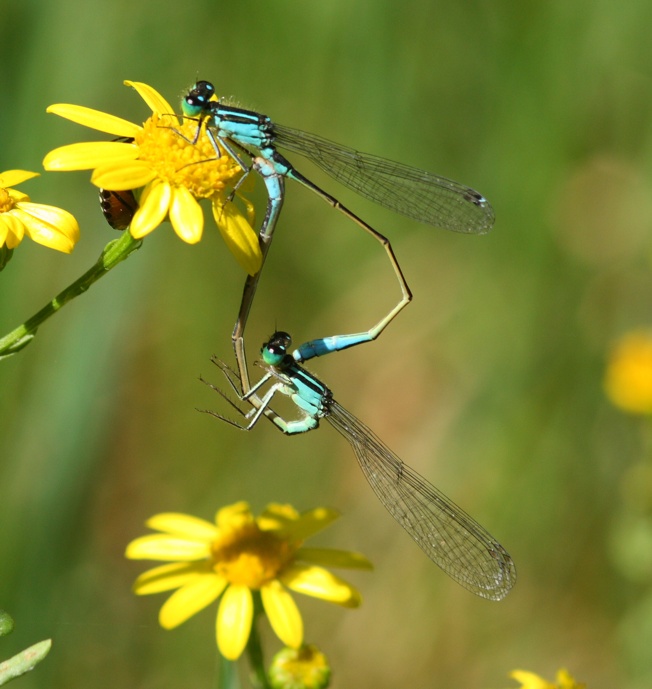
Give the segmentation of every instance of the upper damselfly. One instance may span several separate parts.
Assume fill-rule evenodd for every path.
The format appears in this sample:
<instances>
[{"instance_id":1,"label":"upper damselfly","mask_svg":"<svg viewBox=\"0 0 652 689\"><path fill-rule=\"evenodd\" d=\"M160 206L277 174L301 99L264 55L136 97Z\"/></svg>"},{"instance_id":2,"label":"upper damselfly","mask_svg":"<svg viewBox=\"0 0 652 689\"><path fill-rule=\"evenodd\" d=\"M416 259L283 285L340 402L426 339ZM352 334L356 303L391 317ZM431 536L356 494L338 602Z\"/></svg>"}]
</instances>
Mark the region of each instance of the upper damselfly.
<instances>
[{"instance_id":1,"label":"upper damselfly","mask_svg":"<svg viewBox=\"0 0 652 689\"><path fill-rule=\"evenodd\" d=\"M458 232L480 234L487 232L493 226L494 216L492 207L484 197L473 189L432 173L343 146L316 135L274 123L268 116L233 106L214 99L215 89L210 82L200 80L184 98L182 105L185 115L208 119L208 131L225 150L246 169L250 169L242 154L252 157L259 155L271 162L278 173L301 183L320 195L334 201L331 196L316 186L297 170L277 149L283 148L306 157L336 180L365 197L391 210L427 224Z\"/></svg>"},{"instance_id":2,"label":"upper damselfly","mask_svg":"<svg viewBox=\"0 0 652 689\"><path fill-rule=\"evenodd\" d=\"M295 180L315 193L354 222L382 245L386 252L401 288L401 299L386 315L367 331L358 334L347 346L374 340L412 299L412 295L389 240L332 196L300 173L277 149L283 148L306 157L341 183L367 198L389 209L424 223L462 233L481 234L490 230L494 221L494 212L488 201L476 191L458 183L422 170L343 146L313 134L276 124L269 117L216 100L214 85L207 81L198 81L181 102L184 115L197 118L206 124L206 131L218 156L225 151L247 171L254 167L261 175L268 189L269 201L267 216L274 222L264 223L260 238L267 250L283 200L283 177ZM258 275L246 284L233 338L241 381L245 392L249 386L242 336L247 315L256 289ZM198 137L203 128L198 127Z\"/></svg>"}]
</instances>

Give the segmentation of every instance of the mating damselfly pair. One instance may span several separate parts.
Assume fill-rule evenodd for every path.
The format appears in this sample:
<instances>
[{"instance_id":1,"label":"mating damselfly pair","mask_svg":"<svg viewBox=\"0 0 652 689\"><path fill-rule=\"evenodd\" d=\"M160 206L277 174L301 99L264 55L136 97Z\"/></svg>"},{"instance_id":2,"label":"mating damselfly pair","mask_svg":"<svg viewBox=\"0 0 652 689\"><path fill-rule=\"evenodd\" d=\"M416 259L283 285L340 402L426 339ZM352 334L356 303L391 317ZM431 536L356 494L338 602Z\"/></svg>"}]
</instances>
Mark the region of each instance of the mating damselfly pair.
<instances>
[{"instance_id":1,"label":"mating damselfly pair","mask_svg":"<svg viewBox=\"0 0 652 689\"><path fill-rule=\"evenodd\" d=\"M265 256L280 213L285 191L284 180L289 178L308 188L376 239L385 248L401 289L401 301L368 331L311 340L290 352L291 336L277 330L262 347L262 367L267 371L258 382L251 386L244 348L244 330L260 274L247 279L233 336L238 371L234 371L215 358L237 398L250 406L245 412L219 388L211 385L245 417L241 425L215 412L209 413L239 428L250 430L263 415L289 436L315 429L324 418L350 442L363 472L382 504L435 563L464 587L482 597L500 601L515 583L515 567L509 555L490 534L432 485L402 462L373 432L335 401L331 390L299 364L312 358L374 340L413 297L388 239L297 170L277 149L281 148L302 155L349 188L387 208L430 225L465 233L480 234L490 230L494 220L493 210L485 198L472 189L430 173L341 146L318 136L279 125L263 115L217 101L212 83L199 80L183 100L184 115L200 120L196 136L208 135L218 156L228 154L247 172L253 169L263 177L268 193L267 212L260 231L261 247ZM271 404L277 394L288 396L295 404L298 418L288 421L273 411Z\"/></svg>"}]
</instances>

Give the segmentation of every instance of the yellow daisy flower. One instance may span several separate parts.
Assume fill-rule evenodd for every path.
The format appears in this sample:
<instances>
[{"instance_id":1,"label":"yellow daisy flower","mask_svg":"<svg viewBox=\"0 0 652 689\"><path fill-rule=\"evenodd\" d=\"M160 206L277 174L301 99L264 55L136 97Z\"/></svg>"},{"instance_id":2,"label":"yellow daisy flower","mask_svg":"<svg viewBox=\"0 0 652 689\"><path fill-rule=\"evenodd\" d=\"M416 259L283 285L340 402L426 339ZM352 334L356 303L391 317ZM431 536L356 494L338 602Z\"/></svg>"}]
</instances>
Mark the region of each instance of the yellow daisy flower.
<instances>
[{"instance_id":1,"label":"yellow daisy flower","mask_svg":"<svg viewBox=\"0 0 652 689\"><path fill-rule=\"evenodd\" d=\"M652 414L652 330L641 329L632 331L623 336L612 350L607 366L604 384L606 393L613 404L624 411L636 414Z\"/></svg>"},{"instance_id":2,"label":"yellow daisy flower","mask_svg":"<svg viewBox=\"0 0 652 689\"><path fill-rule=\"evenodd\" d=\"M577 682L566 669L561 669L557 672L556 683L550 683L534 673L521 670L516 670L510 673L511 677L520 683L520 689L586 689L586 684Z\"/></svg>"},{"instance_id":3,"label":"yellow daisy flower","mask_svg":"<svg viewBox=\"0 0 652 689\"><path fill-rule=\"evenodd\" d=\"M8 170L0 174L0 247L12 250L19 244L26 235L36 242L65 253L71 253L79 237L79 227L77 221L69 212L53 206L32 203L27 195L12 188L16 185L40 175L38 173L22 170Z\"/></svg>"},{"instance_id":4,"label":"yellow daisy flower","mask_svg":"<svg viewBox=\"0 0 652 689\"><path fill-rule=\"evenodd\" d=\"M243 175L241 167L226 153L216 158L215 150L208 136L203 135L204 121L199 132L197 120L177 117L168 103L157 91L144 83L125 81L126 85L133 87L152 110L152 114L141 126L112 115L81 106L58 103L47 108L47 112L53 113L82 125L119 137L122 141L109 141L78 143L58 148L50 152L43 161L44 169L53 171L94 170L90 181L100 188L119 192L144 187L130 229L132 236L139 239L150 233L168 217L177 235L191 245L201 240L203 232L203 215L198 199L210 199L215 221L228 247L243 268L252 276L261 268L262 258L257 235L250 225L253 221L253 206L245 199L247 218L228 199L229 192Z\"/></svg>"},{"instance_id":5,"label":"yellow daisy flower","mask_svg":"<svg viewBox=\"0 0 652 689\"><path fill-rule=\"evenodd\" d=\"M329 601L347 607L357 607L361 601L359 591L328 571L323 566L370 569L371 563L361 554L345 551L302 547L303 541L323 529L339 516L334 510L319 508L300 514L290 505L270 504L258 518L253 516L247 502L240 502L218 510L214 524L185 514L171 513L157 514L147 521L148 526L163 533L139 537L127 546L126 557L132 559L147 559L171 562L148 571L139 576L134 585L134 593L144 595L177 589L164 604L159 615L160 624L168 630L176 627L221 596L217 617L216 634L218 648L224 657L234 660L240 656L248 641L254 615L254 591L259 592L264 610L275 633L287 647L299 648L303 641L303 624L298 608L287 589Z\"/></svg>"}]
</instances>

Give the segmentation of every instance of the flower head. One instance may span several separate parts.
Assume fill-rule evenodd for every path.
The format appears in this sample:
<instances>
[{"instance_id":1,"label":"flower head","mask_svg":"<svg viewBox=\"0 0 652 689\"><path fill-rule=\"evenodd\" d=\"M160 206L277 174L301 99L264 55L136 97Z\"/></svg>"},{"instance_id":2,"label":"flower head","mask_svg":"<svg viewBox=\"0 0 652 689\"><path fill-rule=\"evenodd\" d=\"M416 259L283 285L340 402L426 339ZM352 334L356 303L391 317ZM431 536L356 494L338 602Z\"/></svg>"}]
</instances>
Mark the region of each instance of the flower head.
<instances>
[{"instance_id":1,"label":"flower head","mask_svg":"<svg viewBox=\"0 0 652 689\"><path fill-rule=\"evenodd\" d=\"M561 669L557 672L556 683L550 683L534 673L528 671L516 670L510 673L511 677L520 683L520 689L586 689L585 683L578 683L566 669Z\"/></svg>"},{"instance_id":2,"label":"flower head","mask_svg":"<svg viewBox=\"0 0 652 689\"><path fill-rule=\"evenodd\" d=\"M259 592L264 610L274 631L284 644L292 648L299 648L303 641L303 625L299 611L287 589L349 607L357 607L361 601L358 591L322 566L371 569L369 561L360 554L344 551L301 547L304 540L320 531L338 517L337 513L326 508L319 508L300 514L290 505L270 504L258 518L253 516L247 503L241 502L218 510L214 524L188 515L173 513L158 514L148 520L147 525L161 532L136 539L128 545L125 556L131 559L150 559L170 562L140 574L134 586L135 594L144 595L177 589L160 609L159 620L164 629L174 628L221 596L217 617L217 643L223 657L237 659L244 649L250 634L254 611L253 591Z\"/></svg>"},{"instance_id":3,"label":"flower head","mask_svg":"<svg viewBox=\"0 0 652 689\"><path fill-rule=\"evenodd\" d=\"M16 185L35 177L38 173L21 170L8 170L0 174L0 247L12 250L19 244L26 235L36 242L65 253L71 253L79 237L79 227L74 217L66 211L56 207L31 202L29 196L12 188Z\"/></svg>"},{"instance_id":4,"label":"flower head","mask_svg":"<svg viewBox=\"0 0 652 689\"><path fill-rule=\"evenodd\" d=\"M607 367L604 384L607 395L614 405L629 413L640 414L652 414L652 330L641 329L632 331L623 336L612 350Z\"/></svg>"},{"instance_id":5,"label":"flower head","mask_svg":"<svg viewBox=\"0 0 652 689\"><path fill-rule=\"evenodd\" d=\"M171 107L157 91L144 83L125 81L126 85L132 86L151 108L152 114L141 126L112 115L85 107L67 104L52 105L46 110L75 122L118 137L123 140L71 144L51 151L42 162L47 170L67 171L93 169L91 181L100 188L119 192L144 187L129 230L134 238L143 238L169 217L176 234L189 244L197 243L203 235L203 214L198 200L207 199L211 201L214 219L228 247L245 270L252 275L260 269L262 258L257 236L251 226L253 219L253 206L244 199L247 218L229 198L229 192L243 175L241 166L227 153L217 156L212 140L205 134L206 121L175 117Z\"/></svg>"}]
</instances>

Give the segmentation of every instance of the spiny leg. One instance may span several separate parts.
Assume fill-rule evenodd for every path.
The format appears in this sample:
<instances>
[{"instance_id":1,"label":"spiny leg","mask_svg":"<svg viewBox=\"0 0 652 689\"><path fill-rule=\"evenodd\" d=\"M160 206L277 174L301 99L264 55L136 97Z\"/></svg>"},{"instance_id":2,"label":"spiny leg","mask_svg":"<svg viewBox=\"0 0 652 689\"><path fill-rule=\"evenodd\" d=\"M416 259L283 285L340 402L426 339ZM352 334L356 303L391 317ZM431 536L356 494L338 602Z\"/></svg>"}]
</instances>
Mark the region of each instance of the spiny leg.
<instances>
[{"instance_id":1,"label":"spiny leg","mask_svg":"<svg viewBox=\"0 0 652 689\"><path fill-rule=\"evenodd\" d=\"M258 157L253 159L253 167L262 177L267 189L268 199L266 214L259 233L259 242L262 255L261 267L256 275L247 277L244 287L239 311L232 335L232 344L234 349L239 376L243 394L247 394L251 389L250 381L245 351L244 332L266 258L273 239L273 235L284 200L284 177L276 172L272 164L264 158Z\"/></svg>"},{"instance_id":2,"label":"spiny leg","mask_svg":"<svg viewBox=\"0 0 652 689\"><path fill-rule=\"evenodd\" d=\"M241 430L251 430L263 415L269 419L284 432L287 425L284 419L269 406L274 396L279 392L286 394L287 385L281 381L272 385L266 393L261 397L257 394L258 390L271 380L275 374L269 370L246 394L239 389L238 373L223 361L214 356L211 360L222 372L239 402L251 405L250 411L245 411L225 393L222 389L200 377L200 381L216 392L233 408L242 416L250 422L246 425L242 425L212 410L202 409L197 410L213 416Z\"/></svg>"},{"instance_id":3,"label":"spiny leg","mask_svg":"<svg viewBox=\"0 0 652 689\"><path fill-rule=\"evenodd\" d=\"M256 275L246 277L237 319L232 334L232 344L234 349L242 393L246 394L251 388L249 373L246 358L244 339L244 333L264 263L272 241L273 235L284 200L284 177L275 170L271 162L261 157L254 156L246 149L221 137L206 125L205 131L218 158L222 156L220 146L238 163L245 173L238 181L230 194L229 199L236 193L239 186L252 169L259 173L263 180L267 189L268 197L266 213L258 235L262 258L261 267ZM203 124L210 116L199 118L195 137L191 140L175 129L177 134L194 145L199 139ZM252 157L252 164L248 167L237 149Z\"/></svg>"}]
</instances>

